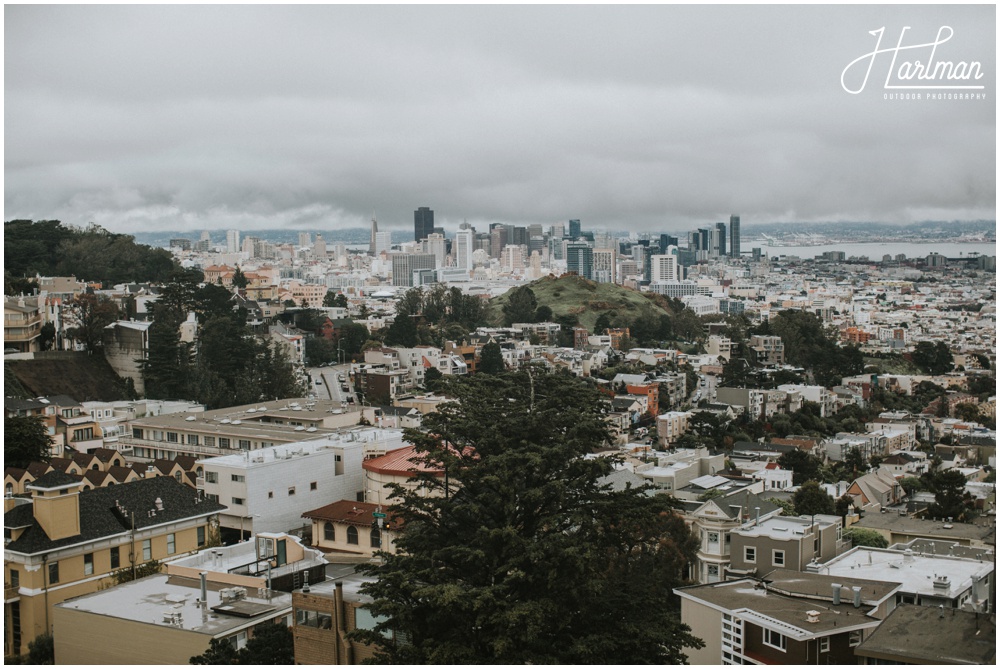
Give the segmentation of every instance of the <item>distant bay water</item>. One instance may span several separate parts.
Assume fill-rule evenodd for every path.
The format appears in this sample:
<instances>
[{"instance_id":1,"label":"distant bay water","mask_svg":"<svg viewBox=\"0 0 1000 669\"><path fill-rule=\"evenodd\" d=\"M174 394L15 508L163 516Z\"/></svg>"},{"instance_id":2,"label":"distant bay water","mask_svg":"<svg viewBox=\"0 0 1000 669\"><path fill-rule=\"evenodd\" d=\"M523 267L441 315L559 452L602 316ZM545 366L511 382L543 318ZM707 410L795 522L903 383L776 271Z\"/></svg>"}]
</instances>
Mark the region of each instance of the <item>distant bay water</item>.
<instances>
[{"instance_id":1,"label":"distant bay water","mask_svg":"<svg viewBox=\"0 0 1000 669\"><path fill-rule=\"evenodd\" d=\"M996 242L948 242L938 241L916 242L879 242L857 243L839 243L810 246L775 246L744 239L742 243L742 250L746 252L755 247L761 248L762 252L771 257L783 255L810 258L821 255L826 252L840 251L845 253L847 258L865 256L874 261L880 261L884 255L895 256L902 253L908 258L924 257L935 252L949 258L964 258L974 254L996 256Z\"/></svg>"}]
</instances>

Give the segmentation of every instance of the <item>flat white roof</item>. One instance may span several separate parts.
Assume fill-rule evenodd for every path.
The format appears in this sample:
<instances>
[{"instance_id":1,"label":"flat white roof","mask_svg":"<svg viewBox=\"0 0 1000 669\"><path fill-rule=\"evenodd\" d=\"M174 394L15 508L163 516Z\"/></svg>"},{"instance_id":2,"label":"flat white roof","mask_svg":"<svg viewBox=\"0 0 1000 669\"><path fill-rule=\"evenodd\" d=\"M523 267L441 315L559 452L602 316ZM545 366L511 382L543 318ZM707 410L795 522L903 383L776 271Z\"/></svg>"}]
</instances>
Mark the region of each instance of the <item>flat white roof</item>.
<instances>
[{"instance_id":1,"label":"flat white roof","mask_svg":"<svg viewBox=\"0 0 1000 669\"><path fill-rule=\"evenodd\" d=\"M953 598L969 587L974 579L978 580L992 573L995 569L992 563L963 558L915 554L908 556L903 552L863 547L858 547L819 566L819 573L836 576L902 583L902 592ZM948 588L934 588L934 582L937 576L947 576L949 580Z\"/></svg>"},{"instance_id":2,"label":"flat white roof","mask_svg":"<svg viewBox=\"0 0 1000 669\"><path fill-rule=\"evenodd\" d=\"M296 457L307 457L325 454L334 449L361 449L367 444L384 443L387 451L407 445L402 441L402 429L363 428L325 435L315 439L290 443L227 455L205 458L198 461L210 466L237 467L254 467Z\"/></svg>"},{"instance_id":3,"label":"flat white roof","mask_svg":"<svg viewBox=\"0 0 1000 669\"><path fill-rule=\"evenodd\" d=\"M223 604L219 589L233 586L208 581L208 606L203 608L197 602L200 597L200 584L198 580L158 574L60 603L58 607L87 612L107 617L111 625L114 618L184 630L208 635L212 637L222 636L251 624L263 616L270 618L291 610L291 594L272 591L270 597L261 597L256 589L247 588L245 601L260 607L261 613L251 618L212 612L211 607ZM165 614L180 614L179 623L165 622Z\"/></svg>"}]
</instances>

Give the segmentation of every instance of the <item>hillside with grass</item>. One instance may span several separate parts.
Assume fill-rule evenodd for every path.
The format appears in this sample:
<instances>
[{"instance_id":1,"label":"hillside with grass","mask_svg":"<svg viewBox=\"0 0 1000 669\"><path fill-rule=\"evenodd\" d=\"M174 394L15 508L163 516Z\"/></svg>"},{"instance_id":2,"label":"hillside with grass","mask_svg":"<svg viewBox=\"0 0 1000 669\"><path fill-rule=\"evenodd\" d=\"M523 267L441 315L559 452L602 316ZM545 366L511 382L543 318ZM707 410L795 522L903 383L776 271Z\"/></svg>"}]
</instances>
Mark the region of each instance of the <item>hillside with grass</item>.
<instances>
[{"instance_id":1,"label":"hillside with grass","mask_svg":"<svg viewBox=\"0 0 1000 669\"><path fill-rule=\"evenodd\" d=\"M606 314L614 324L632 324L642 316L658 319L662 316L670 318L674 315L665 298L655 294L643 293L613 284L597 283L575 275L564 275L560 277L547 276L527 285L533 292L539 307L548 306L552 311L554 319L575 316L579 324L593 333L595 323L602 314ZM497 326L504 324L503 308L511 297L511 290L507 293L491 300L487 308L487 319Z\"/></svg>"}]
</instances>

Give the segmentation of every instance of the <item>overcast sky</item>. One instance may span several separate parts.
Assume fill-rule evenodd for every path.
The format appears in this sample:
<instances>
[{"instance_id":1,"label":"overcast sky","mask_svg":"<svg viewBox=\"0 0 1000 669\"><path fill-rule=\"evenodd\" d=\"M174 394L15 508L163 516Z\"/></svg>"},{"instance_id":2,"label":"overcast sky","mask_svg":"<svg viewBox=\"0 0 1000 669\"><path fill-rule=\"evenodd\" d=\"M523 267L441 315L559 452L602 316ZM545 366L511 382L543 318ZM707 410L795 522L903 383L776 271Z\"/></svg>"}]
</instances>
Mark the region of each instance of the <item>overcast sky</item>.
<instances>
[{"instance_id":1,"label":"overcast sky","mask_svg":"<svg viewBox=\"0 0 1000 669\"><path fill-rule=\"evenodd\" d=\"M994 6L791 7L613 6L6 6L5 13L5 218L56 219L79 226L92 221L112 231L350 227L367 225L374 210L382 227L413 227L413 209L428 205L447 229L468 222L555 223L578 217L586 229L683 230L739 213L745 224L788 221L881 221L994 219L996 206L996 23ZM891 55L877 56L866 88L854 96L843 89L840 76L848 64L876 47L871 31L885 26L882 48L895 46L905 25L904 45L932 42L941 26L953 28L952 40L938 47L935 60L981 62L986 100L886 100L883 87ZM858 88L865 63L849 71L848 87ZM925 49L900 53L900 60L927 58Z\"/></svg>"}]
</instances>

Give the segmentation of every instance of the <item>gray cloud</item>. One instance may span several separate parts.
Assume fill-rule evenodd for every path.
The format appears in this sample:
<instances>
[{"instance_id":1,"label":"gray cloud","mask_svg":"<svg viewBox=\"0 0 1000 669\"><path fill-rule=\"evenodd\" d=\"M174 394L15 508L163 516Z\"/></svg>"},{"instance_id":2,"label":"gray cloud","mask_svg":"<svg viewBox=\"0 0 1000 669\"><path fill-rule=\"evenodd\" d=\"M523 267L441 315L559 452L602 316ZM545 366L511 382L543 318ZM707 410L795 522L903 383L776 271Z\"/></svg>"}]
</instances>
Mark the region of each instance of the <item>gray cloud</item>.
<instances>
[{"instance_id":1,"label":"gray cloud","mask_svg":"<svg viewBox=\"0 0 1000 669\"><path fill-rule=\"evenodd\" d=\"M857 219L893 222L927 218L994 218L996 202L995 8L990 6L679 7L163 6L75 6L6 6L5 11L5 218L58 218L74 225L94 221L112 230L363 226L375 209L383 225L411 226L413 208L430 205L444 224L493 221L550 223L578 217L594 228L680 229L737 211L751 222ZM887 100L875 74L862 95L849 95L839 85L843 67L875 46L869 31L886 25L885 46L909 25L908 43L932 39L940 25L952 26L956 36L940 50L954 60L979 60L985 73L987 100Z\"/></svg>"}]
</instances>

